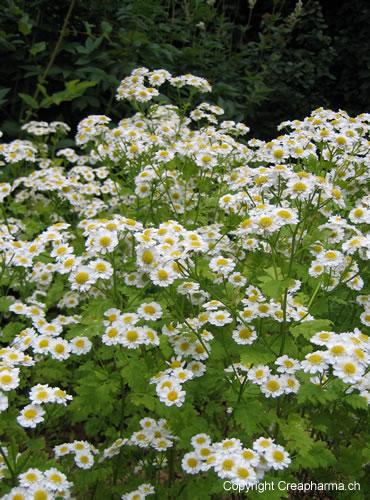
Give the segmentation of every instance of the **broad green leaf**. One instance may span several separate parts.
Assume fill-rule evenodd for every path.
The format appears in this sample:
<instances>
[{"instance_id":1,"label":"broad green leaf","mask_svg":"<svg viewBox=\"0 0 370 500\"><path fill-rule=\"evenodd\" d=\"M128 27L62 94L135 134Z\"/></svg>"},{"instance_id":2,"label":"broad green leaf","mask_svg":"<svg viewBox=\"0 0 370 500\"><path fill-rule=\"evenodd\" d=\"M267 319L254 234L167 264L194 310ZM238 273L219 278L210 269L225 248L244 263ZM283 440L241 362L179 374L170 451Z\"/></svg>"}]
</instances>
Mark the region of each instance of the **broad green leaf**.
<instances>
[{"instance_id":1,"label":"broad green leaf","mask_svg":"<svg viewBox=\"0 0 370 500\"><path fill-rule=\"evenodd\" d=\"M305 321L295 326L290 328L291 334L295 337L302 336L308 340L316 333L323 330L327 330L330 331L332 327L332 321L325 319L314 319L316 320Z\"/></svg>"},{"instance_id":2,"label":"broad green leaf","mask_svg":"<svg viewBox=\"0 0 370 500\"><path fill-rule=\"evenodd\" d=\"M39 105L37 101L30 95L22 93L18 93L19 97L29 106L33 109L38 109L39 107Z\"/></svg>"},{"instance_id":3,"label":"broad green leaf","mask_svg":"<svg viewBox=\"0 0 370 500\"><path fill-rule=\"evenodd\" d=\"M92 87L96 85L97 81L81 82L78 80L73 80L65 83L65 90L58 92L46 97L41 101L40 106L42 108L47 108L53 105L58 105L63 102L70 101L84 94L87 89Z\"/></svg>"}]
</instances>

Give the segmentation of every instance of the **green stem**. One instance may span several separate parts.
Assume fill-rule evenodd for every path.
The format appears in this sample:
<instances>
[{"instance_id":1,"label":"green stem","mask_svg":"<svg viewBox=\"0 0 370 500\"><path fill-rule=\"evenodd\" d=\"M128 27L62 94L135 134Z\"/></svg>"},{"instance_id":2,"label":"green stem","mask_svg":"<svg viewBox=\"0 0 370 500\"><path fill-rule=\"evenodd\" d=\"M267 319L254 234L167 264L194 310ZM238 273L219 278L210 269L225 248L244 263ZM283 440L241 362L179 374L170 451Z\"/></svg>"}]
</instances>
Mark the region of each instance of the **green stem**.
<instances>
[{"instance_id":1,"label":"green stem","mask_svg":"<svg viewBox=\"0 0 370 500\"><path fill-rule=\"evenodd\" d=\"M16 483L16 475L15 471L11 465L6 454L1 445L0 446L0 453L2 456L6 465L11 476L12 485L14 486Z\"/></svg>"},{"instance_id":2,"label":"green stem","mask_svg":"<svg viewBox=\"0 0 370 500\"><path fill-rule=\"evenodd\" d=\"M67 26L73 10L77 1L78 0L71 0L69 7L60 32L59 37L52 53L49 61L42 75L39 79L38 84L34 93L33 97L34 101L38 96L40 91L40 86L45 82L50 70L52 67L59 50L64 37L66 32ZM31 117L33 112L29 109L26 114L25 121L27 121Z\"/></svg>"}]
</instances>

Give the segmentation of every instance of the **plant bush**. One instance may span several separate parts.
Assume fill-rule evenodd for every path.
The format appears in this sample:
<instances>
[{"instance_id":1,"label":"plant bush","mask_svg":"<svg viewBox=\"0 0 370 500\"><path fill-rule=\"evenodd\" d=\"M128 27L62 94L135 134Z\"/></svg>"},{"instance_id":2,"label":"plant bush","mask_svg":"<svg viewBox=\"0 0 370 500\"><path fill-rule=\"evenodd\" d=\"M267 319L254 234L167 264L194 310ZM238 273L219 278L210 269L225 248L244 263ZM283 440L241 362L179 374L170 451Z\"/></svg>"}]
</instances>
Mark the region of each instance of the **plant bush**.
<instances>
[{"instance_id":1,"label":"plant bush","mask_svg":"<svg viewBox=\"0 0 370 500\"><path fill-rule=\"evenodd\" d=\"M30 122L22 127L28 138L1 144L1 301L2 319L0 365L1 494L3 499L96 498L143 498L151 493L157 498L226 498L224 480L244 489L266 481L333 483L359 481L362 491L333 493L334 498L367 498L369 480L369 341L370 311L369 270L369 114L349 115L320 108L304 119L281 123L281 135L271 141L244 139L249 127L222 118L223 109L204 102L194 108L192 102L212 89L207 80L189 74L173 77L165 70L137 69L120 83L116 97L133 105L135 113L114 125L107 115L89 115L79 123L73 147L58 147L69 128L64 122ZM286 498L291 492L250 490L248 498ZM178 96L176 104L166 100L166 89Z\"/></svg>"}]
</instances>

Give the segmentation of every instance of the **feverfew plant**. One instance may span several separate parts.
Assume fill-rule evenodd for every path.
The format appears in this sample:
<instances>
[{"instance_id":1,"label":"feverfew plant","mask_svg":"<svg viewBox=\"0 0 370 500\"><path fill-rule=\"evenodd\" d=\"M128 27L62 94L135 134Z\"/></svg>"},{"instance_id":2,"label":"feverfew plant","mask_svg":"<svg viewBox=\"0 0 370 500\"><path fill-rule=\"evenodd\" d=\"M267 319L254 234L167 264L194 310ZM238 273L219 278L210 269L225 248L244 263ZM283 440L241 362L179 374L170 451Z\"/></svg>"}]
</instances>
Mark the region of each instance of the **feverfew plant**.
<instances>
[{"instance_id":1,"label":"feverfew plant","mask_svg":"<svg viewBox=\"0 0 370 500\"><path fill-rule=\"evenodd\" d=\"M226 498L223 481L234 483L236 488L252 487L262 481L313 482L358 481L363 487L356 498L367 498L369 448L370 355L369 220L370 114L355 116L318 108L308 118L281 123L279 136L269 142L245 138L249 127L222 118L223 109L198 98L212 89L205 79L191 75L173 76L165 70L137 69L120 83L116 98L130 100L136 112L115 125L106 115L90 115L79 124L73 147L59 148L59 140L70 128L64 123L31 122L22 127L28 138L0 144L0 274L1 298L0 401L1 421L0 466L2 499L103 498ZM179 102L170 104L165 96L166 85L177 88ZM275 490L273 498L286 498L287 492ZM247 497L256 498L259 493L252 488Z\"/></svg>"}]
</instances>

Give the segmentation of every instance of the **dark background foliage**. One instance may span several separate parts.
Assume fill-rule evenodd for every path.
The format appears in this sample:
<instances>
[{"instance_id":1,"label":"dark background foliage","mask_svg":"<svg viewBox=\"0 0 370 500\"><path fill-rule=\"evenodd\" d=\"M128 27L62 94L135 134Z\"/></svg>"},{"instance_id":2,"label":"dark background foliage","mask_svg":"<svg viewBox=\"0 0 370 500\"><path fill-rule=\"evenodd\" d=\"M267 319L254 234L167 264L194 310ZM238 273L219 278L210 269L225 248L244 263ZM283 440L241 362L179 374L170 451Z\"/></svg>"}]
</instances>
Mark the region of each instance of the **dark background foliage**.
<instances>
[{"instance_id":1,"label":"dark background foliage","mask_svg":"<svg viewBox=\"0 0 370 500\"><path fill-rule=\"evenodd\" d=\"M283 120L302 117L318 106L343 109L353 114L370 111L370 3L366 0L329 1L325 0L251 0L106 0L53 0L0 0L1 9L0 22L0 127L9 139L18 135L20 123L32 119L63 120L75 126L81 118L89 114L107 114L118 120L127 110L124 103L117 103L114 98L116 86L135 67L142 65L152 69L165 68L176 74L190 72L208 78L214 86L213 101L224 107L227 117L244 121L252 128L253 135L265 138L274 134L277 124Z\"/></svg>"}]
</instances>

